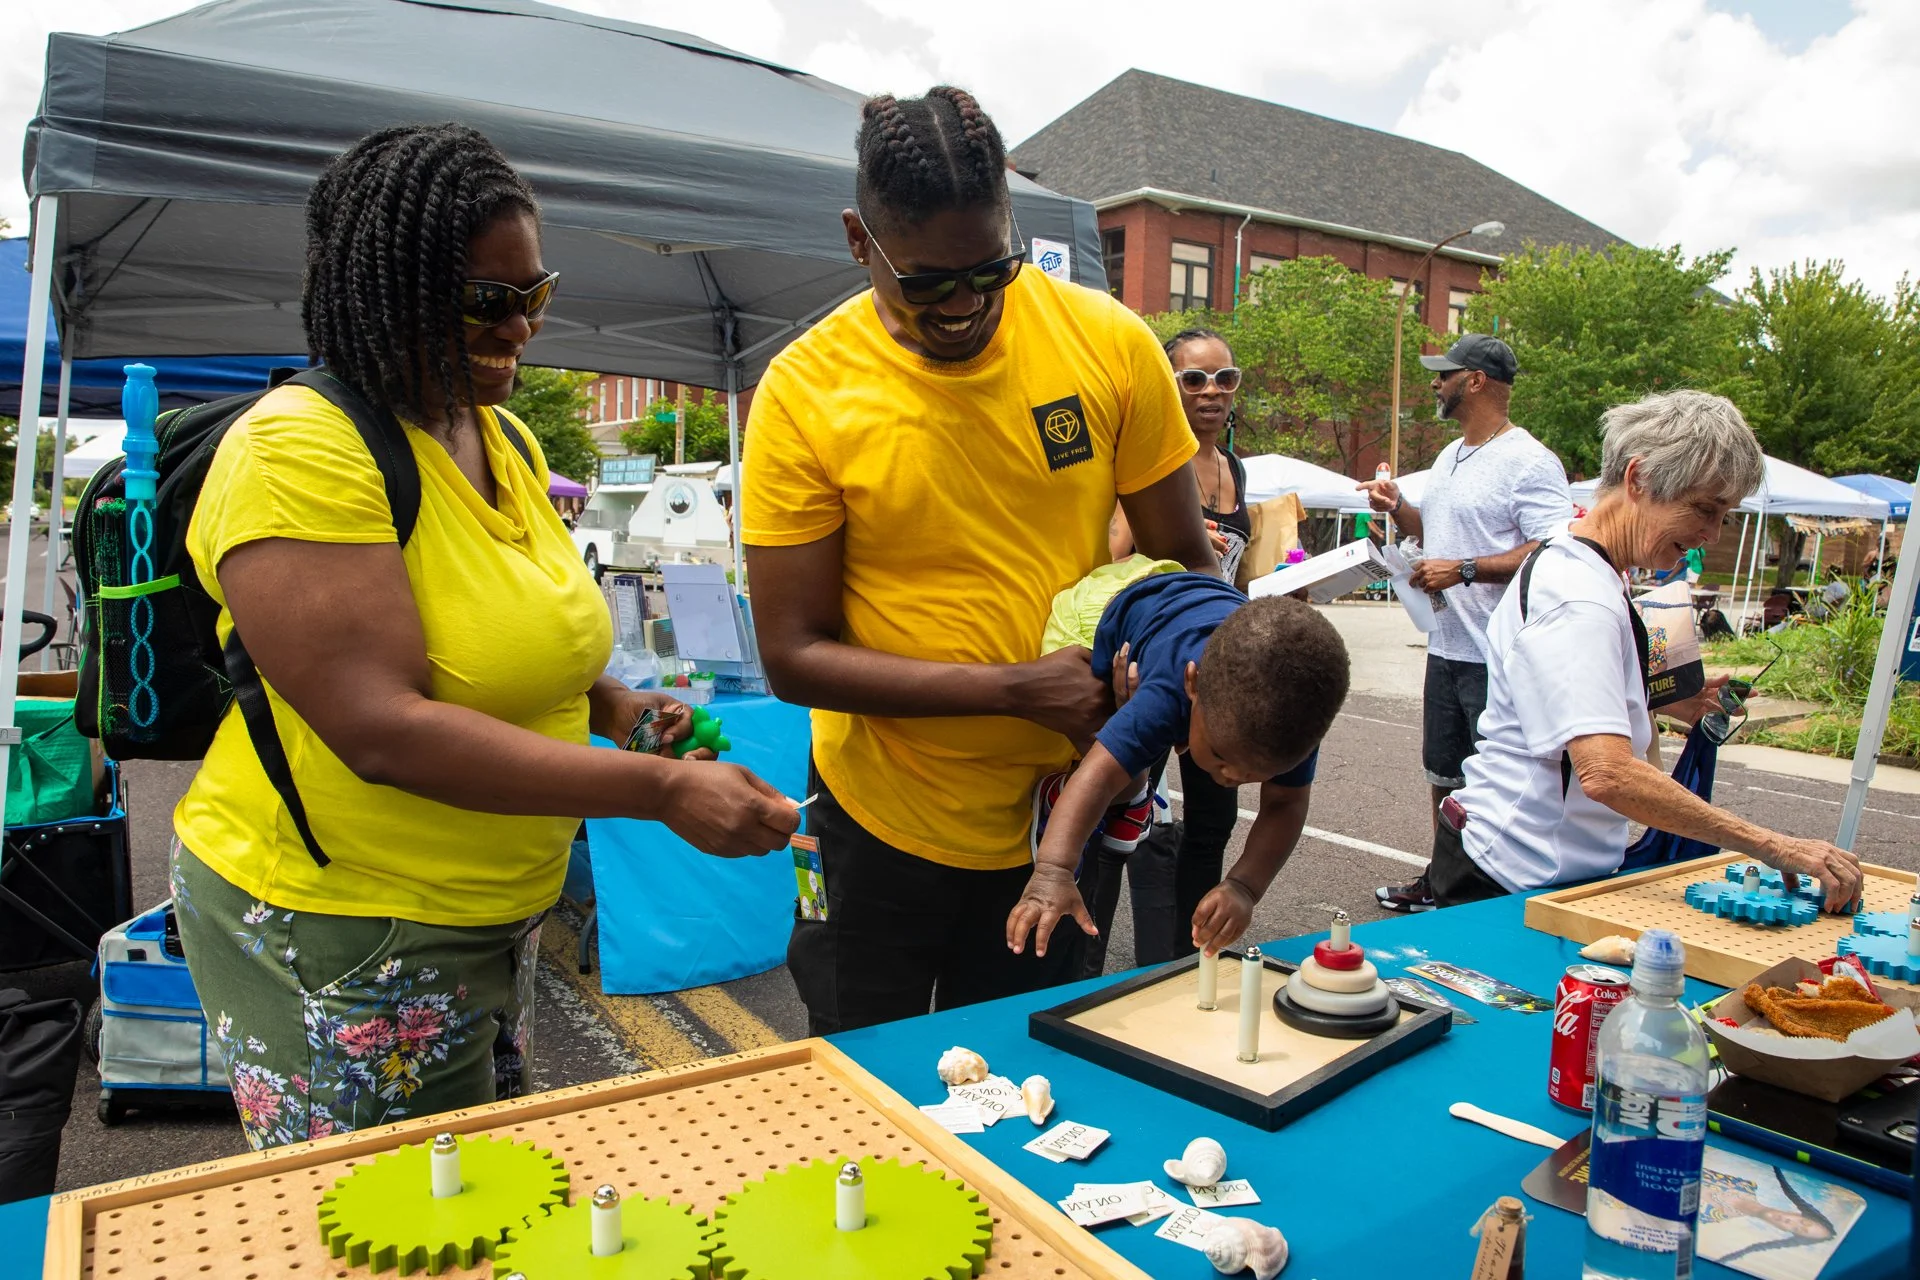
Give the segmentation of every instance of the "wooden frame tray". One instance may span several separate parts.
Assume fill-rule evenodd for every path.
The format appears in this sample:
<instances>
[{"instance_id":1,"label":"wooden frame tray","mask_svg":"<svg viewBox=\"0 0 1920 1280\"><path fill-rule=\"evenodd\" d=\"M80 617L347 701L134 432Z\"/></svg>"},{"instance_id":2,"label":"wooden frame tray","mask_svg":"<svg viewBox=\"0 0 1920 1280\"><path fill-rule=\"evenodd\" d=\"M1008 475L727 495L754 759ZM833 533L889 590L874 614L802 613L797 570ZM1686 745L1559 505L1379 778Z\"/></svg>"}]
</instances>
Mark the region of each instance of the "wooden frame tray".
<instances>
[{"instance_id":1,"label":"wooden frame tray","mask_svg":"<svg viewBox=\"0 0 1920 1280\"><path fill-rule=\"evenodd\" d=\"M805 1158L856 1152L924 1163L959 1178L991 1208L994 1225L985 1271L995 1277L1110 1277L1149 1280L1142 1272L825 1041L809 1040L395 1124L60 1194L50 1204L43 1280L368 1280L372 1272L329 1257L316 1221L319 1197L357 1161L447 1131L531 1140L566 1162L576 1202L598 1183L611 1181L625 1194L666 1195L705 1214L746 1181ZM493 1263L479 1259L475 1267L442 1271L441 1276L493 1277Z\"/></svg>"},{"instance_id":2,"label":"wooden frame tray","mask_svg":"<svg viewBox=\"0 0 1920 1280\"><path fill-rule=\"evenodd\" d=\"M1242 1064L1236 1060L1239 992L1239 953L1222 951L1215 1011L1197 1009L1197 955L1122 981L1065 1004L1030 1014L1029 1036L1118 1073L1269 1131L1278 1129L1368 1077L1437 1040L1451 1028L1451 1011L1395 996L1402 1013L1398 1024L1366 1040L1337 1040L1301 1032L1281 1022L1272 1010L1272 996L1298 966L1263 955L1260 1063Z\"/></svg>"},{"instance_id":3,"label":"wooden frame tray","mask_svg":"<svg viewBox=\"0 0 1920 1280\"><path fill-rule=\"evenodd\" d=\"M1779 962L1796 957L1817 961L1833 954L1838 940L1853 933L1852 916L1822 914L1812 922L1801 926L1760 925L1725 919L1686 906L1683 895L1689 883L1724 880L1724 867L1731 862L1753 861L1749 856L1725 853L1538 894L1525 902L1524 921L1529 928L1584 944L1614 933L1636 937L1647 928L1666 928L1678 934L1686 945L1686 974L1723 987L1738 987ZM1915 888L1915 873L1863 863L1863 911L1904 911Z\"/></svg>"}]
</instances>

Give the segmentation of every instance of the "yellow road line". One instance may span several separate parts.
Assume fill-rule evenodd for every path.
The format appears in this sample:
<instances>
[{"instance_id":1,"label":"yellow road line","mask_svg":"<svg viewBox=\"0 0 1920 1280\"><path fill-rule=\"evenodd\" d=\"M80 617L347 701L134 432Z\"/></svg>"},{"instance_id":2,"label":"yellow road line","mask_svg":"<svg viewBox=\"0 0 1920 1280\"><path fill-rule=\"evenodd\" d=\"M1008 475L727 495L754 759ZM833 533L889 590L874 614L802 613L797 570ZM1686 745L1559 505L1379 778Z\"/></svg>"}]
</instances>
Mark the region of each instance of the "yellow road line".
<instances>
[{"instance_id":1,"label":"yellow road line","mask_svg":"<svg viewBox=\"0 0 1920 1280\"><path fill-rule=\"evenodd\" d=\"M611 997L602 992L596 976L579 974L577 964L577 932L561 911L550 914L542 927L540 948L552 969L616 1032L624 1046L648 1067L664 1067L693 1062L712 1055L713 1050L701 1047L646 997Z\"/></svg>"},{"instance_id":2,"label":"yellow road line","mask_svg":"<svg viewBox=\"0 0 1920 1280\"><path fill-rule=\"evenodd\" d=\"M706 986L680 992L677 996L684 1006L737 1051L761 1048L784 1042L784 1036L748 1010L719 986Z\"/></svg>"}]
</instances>

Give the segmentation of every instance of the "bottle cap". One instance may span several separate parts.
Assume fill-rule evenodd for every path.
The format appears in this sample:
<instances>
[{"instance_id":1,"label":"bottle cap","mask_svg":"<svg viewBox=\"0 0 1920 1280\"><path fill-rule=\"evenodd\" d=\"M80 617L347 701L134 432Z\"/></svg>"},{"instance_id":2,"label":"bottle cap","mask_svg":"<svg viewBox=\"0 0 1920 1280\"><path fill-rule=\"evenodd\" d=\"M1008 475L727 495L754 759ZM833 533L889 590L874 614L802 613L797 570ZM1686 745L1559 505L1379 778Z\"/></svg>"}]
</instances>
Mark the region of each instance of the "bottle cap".
<instances>
[{"instance_id":1,"label":"bottle cap","mask_svg":"<svg viewBox=\"0 0 1920 1280\"><path fill-rule=\"evenodd\" d=\"M1685 952L1683 942L1676 933L1662 929L1651 929L1641 934L1636 948L1631 977L1631 986L1634 991L1654 995L1678 997L1684 989Z\"/></svg>"}]
</instances>

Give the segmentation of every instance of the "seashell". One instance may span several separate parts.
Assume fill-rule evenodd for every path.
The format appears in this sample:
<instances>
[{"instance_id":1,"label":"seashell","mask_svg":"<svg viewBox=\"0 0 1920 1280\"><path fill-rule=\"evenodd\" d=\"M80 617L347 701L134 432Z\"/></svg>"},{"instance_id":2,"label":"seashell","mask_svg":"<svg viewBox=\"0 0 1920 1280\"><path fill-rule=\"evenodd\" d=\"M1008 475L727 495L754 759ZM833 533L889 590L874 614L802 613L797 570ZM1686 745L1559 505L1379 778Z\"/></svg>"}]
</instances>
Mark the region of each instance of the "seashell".
<instances>
[{"instance_id":1,"label":"seashell","mask_svg":"<svg viewBox=\"0 0 1920 1280\"><path fill-rule=\"evenodd\" d=\"M1600 963L1619 966L1632 965L1637 944L1635 940L1621 935L1608 935L1582 948L1579 954L1583 958Z\"/></svg>"},{"instance_id":2,"label":"seashell","mask_svg":"<svg viewBox=\"0 0 1920 1280\"><path fill-rule=\"evenodd\" d=\"M1257 1280L1273 1280L1285 1266L1289 1252L1285 1238L1279 1230L1244 1218L1228 1217L1210 1231L1203 1240L1203 1252L1219 1273L1231 1275L1250 1268Z\"/></svg>"},{"instance_id":3,"label":"seashell","mask_svg":"<svg viewBox=\"0 0 1920 1280\"><path fill-rule=\"evenodd\" d=\"M1203 1187L1215 1185L1225 1172L1227 1161L1223 1146L1209 1137L1199 1137L1189 1143L1180 1159L1164 1161L1163 1168L1169 1177L1187 1186Z\"/></svg>"},{"instance_id":4,"label":"seashell","mask_svg":"<svg viewBox=\"0 0 1920 1280\"><path fill-rule=\"evenodd\" d=\"M986 1080L989 1068L984 1058L974 1051L955 1045L943 1053L938 1061L937 1070L940 1079L949 1086L976 1083Z\"/></svg>"},{"instance_id":5,"label":"seashell","mask_svg":"<svg viewBox=\"0 0 1920 1280\"><path fill-rule=\"evenodd\" d=\"M1036 1125L1043 1125L1054 1108L1054 1100L1051 1094L1050 1082L1046 1077L1036 1074L1028 1077L1021 1085L1021 1092L1028 1118Z\"/></svg>"}]
</instances>

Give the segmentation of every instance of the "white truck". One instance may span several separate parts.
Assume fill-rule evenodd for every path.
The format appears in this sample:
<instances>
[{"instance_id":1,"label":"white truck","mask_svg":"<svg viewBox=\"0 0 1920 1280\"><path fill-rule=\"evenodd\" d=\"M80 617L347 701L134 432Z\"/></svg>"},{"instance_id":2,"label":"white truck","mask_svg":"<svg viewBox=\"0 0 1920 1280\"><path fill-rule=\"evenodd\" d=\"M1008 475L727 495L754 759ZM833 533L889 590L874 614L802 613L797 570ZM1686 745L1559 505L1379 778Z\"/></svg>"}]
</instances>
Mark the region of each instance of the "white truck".
<instances>
[{"instance_id":1,"label":"white truck","mask_svg":"<svg viewBox=\"0 0 1920 1280\"><path fill-rule=\"evenodd\" d=\"M727 560L731 553L731 528L713 483L723 463L693 463L663 467L644 482L627 479L643 473L641 468L603 467L602 479L577 519L572 536L588 569L598 574L602 569L650 570L663 561ZM628 460L610 459L609 464Z\"/></svg>"}]
</instances>

